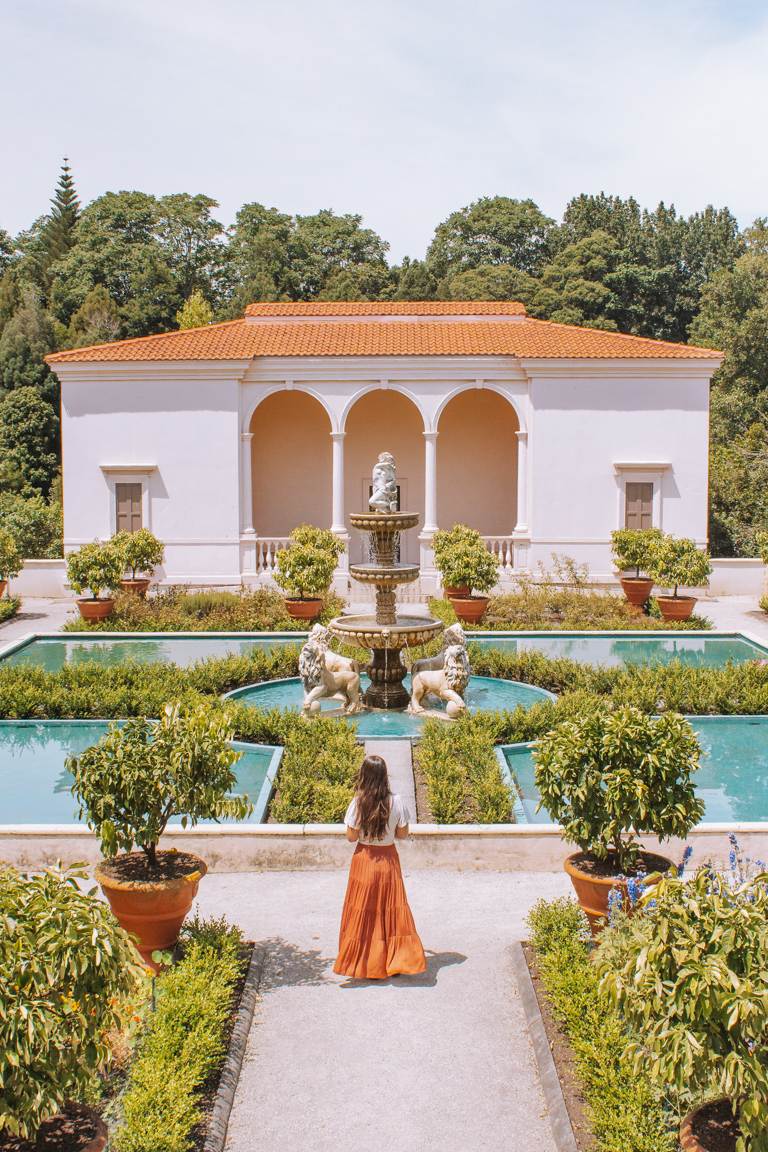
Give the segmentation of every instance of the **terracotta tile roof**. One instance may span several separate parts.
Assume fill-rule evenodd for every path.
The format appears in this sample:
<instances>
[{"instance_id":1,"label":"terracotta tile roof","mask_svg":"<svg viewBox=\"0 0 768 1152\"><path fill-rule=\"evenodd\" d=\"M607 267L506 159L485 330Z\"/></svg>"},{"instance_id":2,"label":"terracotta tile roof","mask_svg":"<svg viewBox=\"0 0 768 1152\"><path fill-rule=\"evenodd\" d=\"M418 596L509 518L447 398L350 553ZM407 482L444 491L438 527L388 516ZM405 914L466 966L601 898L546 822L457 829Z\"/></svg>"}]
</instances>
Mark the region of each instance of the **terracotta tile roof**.
<instances>
[{"instance_id":1,"label":"terracotta tile roof","mask_svg":"<svg viewBox=\"0 0 768 1152\"><path fill-rule=\"evenodd\" d=\"M244 315L254 317L299 316L348 316L391 315L438 316L513 315L524 316L526 312L524 305L516 301L428 301L422 302L402 301L380 302L328 302L316 301L292 303L253 303L246 308Z\"/></svg>"},{"instance_id":2,"label":"terracotta tile roof","mask_svg":"<svg viewBox=\"0 0 768 1152\"><path fill-rule=\"evenodd\" d=\"M182 331L59 352L45 358L49 364L96 362L212 360L242 360L256 357L351 356L504 356L522 359L719 359L721 354L711 349L652 340L593 329L570 326L525 317L506 322L497 320L404 320L397 323L353 320L256 323L243 319Z\"/></svg>"}]
</instances>

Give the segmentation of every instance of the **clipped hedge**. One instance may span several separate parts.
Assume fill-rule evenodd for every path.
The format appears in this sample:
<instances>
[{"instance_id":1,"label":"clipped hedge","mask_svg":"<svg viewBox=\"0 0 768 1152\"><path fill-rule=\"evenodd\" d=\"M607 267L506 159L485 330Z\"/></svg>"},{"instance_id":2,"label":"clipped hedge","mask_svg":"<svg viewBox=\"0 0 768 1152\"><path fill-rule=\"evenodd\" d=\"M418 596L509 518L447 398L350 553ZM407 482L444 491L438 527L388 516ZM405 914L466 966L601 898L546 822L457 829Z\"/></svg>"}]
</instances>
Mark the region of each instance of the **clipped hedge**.
<instances>
[{"instance_id":1,"label":"clipped hedge","mask_svg":"<svg viewBox=\"0 0 768 1152\"><path fill-rule=\"evenodd\" d=\"M309 721L290 713L284 713L278 724L285 748L277 783L277 791L270 808L270 817L279 822L294 823L332 823L342 821L353 792L356 775L364 754L363 748L356 743L356 727L333 719L319 717Z\"/></svg>"},{"instance_id":2,"label":"clipped hedge","mask_svg":"<svg viewBox=\"0 0 768 1152\"><path fill-rule=\"evenodd\" d=\"M472 823L508 823L512 821L512 800L502 777L494 745L498 732L496 715L464 715L455 723L450 725L441 720L427 720L417 752L417 761L426 782L428 802L434 821L439 824Z\"/></svg>"},{"instance_id":3,"label":"clipped hedge","mask_svg":"<svg viewBox=\"0 0 768 1152\"><path fill-rule=\"evenodd\" d=\"M644 1075L636 1075L627 1050L629 1037L625 1024L605 994L600 991L598 973L590 958L588 926L577 904L566 899L537 902L528 919L537 965L550 1010L570 1042L593 1136L595 1152L674 1152L678 1147L676 1129L677 1119L660 1093Z\"/></svg>"},{"instance_id":4,"label":"clipped hedge","mask_svg":"<svg viewBox=\"0 0 768 1152\"><path fill-rule=\"evenodd\" d=\"M645 615L632 608L622 596L589 590L530 583L520 591L491 597L483 621L476 625L464 624L466 630L515 631L642 630L708 630L713 626L707 618L696 616L687 621L664 621L654 600L649 602L649 614ZM429 600L430 612L447 624L454 623L457 617L449 600Z\"/></svg>"},{"instance_id":5,"label":"clipped hedge","mask_svg":"<svg viewBox=\"0 0 768 1152\"><path fill-rule=\"evenodd\" d=\"M0 598L0 624L12 618L19 610L21 606L21 599L17 597Z\"/></svg>"},{"instance_id":6,"label":"clipped hedge","mask_svg":"<svg viewBox=\"0 0 768 1152\"><path fill-rule=\"evenodd\" d=\"M232 1014L235 991L246 967L240 931L221 922L192 922L185 935L185 951L182 960L157 979L157 1009L151 1016L131 1067L122 1103L122 1120L111 1145L119 1152L186 1152L193 1147L193 1132L203 1119L202 1093L220 1066L226 1051L228 1024Z\"/></svg>"}]
</instances>

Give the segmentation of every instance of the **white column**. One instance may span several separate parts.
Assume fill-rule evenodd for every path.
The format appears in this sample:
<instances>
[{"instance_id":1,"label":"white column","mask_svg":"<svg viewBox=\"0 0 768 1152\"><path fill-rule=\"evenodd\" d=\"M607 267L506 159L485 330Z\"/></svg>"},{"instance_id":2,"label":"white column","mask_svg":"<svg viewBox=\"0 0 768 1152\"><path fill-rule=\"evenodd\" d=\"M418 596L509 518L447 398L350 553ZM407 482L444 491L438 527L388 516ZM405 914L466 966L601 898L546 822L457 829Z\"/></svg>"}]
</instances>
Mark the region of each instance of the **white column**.
<instances>
[{"instance_id":1,"label":"white column","mask_svg":"<svg viewBox=\"0 0 768 1152\"><path fill-rule=\"evenodd\" d=\"M514 530L515 534L528 534L528 523L528 431L517 431L517 521Z\"/></svg>"},{"instance_id":2,"label":"white column","mask_svg":"<svg viewBox=\"0 0 768 1152\"><path fill-rule=\"evenodd\" d=\"M437 468L436 453L438 432L434 431L424 432L425 444L425 507L422 533L433 533L438 529L437 518Z\"/></svg>"},{"instance_id":3,"label":"white column","mask_svg":"<svg viewBox=\"0 0 768 1152\"><path fill-rule=\"evenodd\" d=\"M332 442L332 461L333 465L332 478L332 522L331 529L334 533L346 536L347 532L344 514L344 432L332 432L331 436Z\"/></svg>"},{"instance_id":4,"label":"white column","mask_svg":"<svg viewBox=\"0 0 768 1152\"><path fill-rule=\"evenodd\" d=\"M241 534L255 534L253 522L252 464L252 444L253 434L249 432L243 432L240 437L241 443Z\"/></svg>"}]
</instances>

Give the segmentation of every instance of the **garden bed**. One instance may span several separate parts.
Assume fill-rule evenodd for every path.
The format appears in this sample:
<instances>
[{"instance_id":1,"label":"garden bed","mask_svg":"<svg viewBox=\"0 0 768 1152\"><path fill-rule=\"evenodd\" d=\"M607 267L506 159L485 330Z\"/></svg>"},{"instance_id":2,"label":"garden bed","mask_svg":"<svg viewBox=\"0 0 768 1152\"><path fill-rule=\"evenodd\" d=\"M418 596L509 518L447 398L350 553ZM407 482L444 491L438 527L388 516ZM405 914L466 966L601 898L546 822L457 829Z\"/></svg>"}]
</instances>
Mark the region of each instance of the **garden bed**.
<instances>
[{"instance_id":1,"label":"garden bed","mask_svg":"<svg viewBox=\"0 0 768 1152\"><path fill-rule=\"evenodd\" d=\"M608 592L530 584L522 591L491 596L484 618L478 624L462 623L466 631L575 631L588 630L611 631L639 631L656 630L673 631L710 630L713 626L707 618L695 615L685 621L666 621L662 618L655 601L651 600L646 611L635 609L621 596ZM455 623L457 618L449 599L430 599L429 606L431 613L446 624Z\"/></svg>"},{"instance_id":2,"label":"garden bed","mask_svg":"<svg viewBox=\"0 0 768 1152\"><path fill-rule=\"evenodd\" d=\"M21 599L18 597L0 598L0 625L14 617L18 612L21 606Z\"/></svg>"}]
</instances>

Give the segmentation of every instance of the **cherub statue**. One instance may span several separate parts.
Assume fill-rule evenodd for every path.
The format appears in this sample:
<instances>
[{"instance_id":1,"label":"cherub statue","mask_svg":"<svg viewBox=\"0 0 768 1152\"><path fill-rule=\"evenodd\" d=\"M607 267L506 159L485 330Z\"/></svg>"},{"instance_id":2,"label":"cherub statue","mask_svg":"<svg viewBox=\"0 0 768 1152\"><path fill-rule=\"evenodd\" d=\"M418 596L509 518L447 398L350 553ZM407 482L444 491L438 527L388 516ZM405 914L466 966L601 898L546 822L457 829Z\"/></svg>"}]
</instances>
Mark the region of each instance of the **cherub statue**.
<instances>
[{"instance_id":1,"label":"cherub statue","mask_svg":"<svg viewBox=\"0 0 768 1152\"><path fill-rule=\"evenodd\" d=\"M369 507L373 510L381 512L397 512L397 489L395 464L393 455L388 452L384 452L379 455L377 462L372 469L372 491L369 501Z\"/></svg>"},{"instance_id":2,"label":"cherub statue","mask_svg":"<svg viewBox=\"0 0 768 1152\"><path fill-rule=\"evenodd\" d=\"M412 696L408 711L415 714L423 713L425 709L422 702L425 695L434 695L446 702L446 714L451 719L455 719L465 710L466 706L463 696L469 682L470 668L466 648L458 643L445 648L442 668L435 670L420 670L412 679Z\"/></svg>"},{"instance_id":3,"label":"cherub statue","mask_svg":"<svg viewBox=\"0 0 768 1152\"><path fill-rule=\"evenodd\" d=\"M421 658L414 661L411 667L411 674L412 678L421 672L430 671L437 671L443 668L445 653L448 647L456 644L466 648L466 637L463 629L458 622L446 628L442 636L442 644L440 649L434 656Z\"/></svg>"},{"instance_id":4,"label":"cherub statue","mask_svg":"<svg viewBox=\"0 0 768 1152\"><path fill-rule=\"evenodd\" d=\"M326 653L321 645L309 639L302 648L299 658L298 668L305 694L302 709L305 714L311 715L319 712L321 699L339 696L344 702L344 713L349 714L359 713L363 707L360 698L360 675L352 666L332 671L327 665Z\"/></svg>"}]
</instances>

